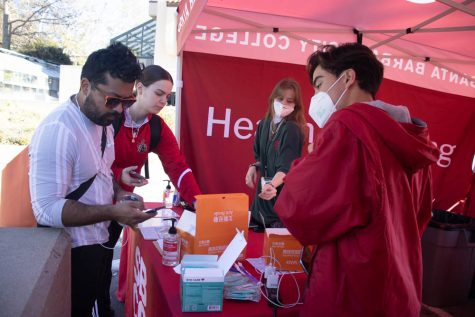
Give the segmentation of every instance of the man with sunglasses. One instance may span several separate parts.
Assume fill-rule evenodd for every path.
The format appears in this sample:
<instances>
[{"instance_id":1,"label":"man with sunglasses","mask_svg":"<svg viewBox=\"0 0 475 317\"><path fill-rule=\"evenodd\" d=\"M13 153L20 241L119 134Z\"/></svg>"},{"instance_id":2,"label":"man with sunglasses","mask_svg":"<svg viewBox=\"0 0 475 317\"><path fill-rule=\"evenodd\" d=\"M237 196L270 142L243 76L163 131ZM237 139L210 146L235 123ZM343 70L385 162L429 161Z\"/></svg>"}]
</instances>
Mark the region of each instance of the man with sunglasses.
<instances>
[{"instance_id":1,"label":"man with sunglasses","mask_svg":"<svg viewBox=\"0 0 475 317\"><path fill-rule=\"evenodd\" d=\"M90 316L97 296L97 290L106 270L111 268L104 264L107 249L102 245L108 241L108 227L111 219L126 225L133 226L153 216L142 212L144 201L130 201L117 204L112 204L128 193L120 189L113 179L111 168L114 157L114 133L111 124L134 100L132 93L135 81L140 76L141 68L136 58L130 50L119 42L92 53L88 58L82 70L79 92L71 97L44 119L35 132L29 149L30 163L30 189L33 210L39 226L62 228L70 235L72 247L71 254L71 301L72 316Z\"/></svg>"}]
</instances>

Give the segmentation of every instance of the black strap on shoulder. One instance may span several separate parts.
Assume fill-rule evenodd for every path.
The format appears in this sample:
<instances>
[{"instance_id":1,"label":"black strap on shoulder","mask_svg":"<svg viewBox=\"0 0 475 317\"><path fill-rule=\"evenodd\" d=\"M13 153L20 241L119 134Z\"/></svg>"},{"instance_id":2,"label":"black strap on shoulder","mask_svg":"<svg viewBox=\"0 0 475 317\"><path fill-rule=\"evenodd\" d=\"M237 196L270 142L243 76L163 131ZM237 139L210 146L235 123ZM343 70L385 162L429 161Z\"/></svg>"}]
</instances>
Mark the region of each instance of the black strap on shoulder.
<instances>
[{"instance_id":1,"label":"black strap on shoulder","mask_svg":"<svg viewBox=\"0 0 475 317\"><path fill-rule=\"evenodd\" d=\"M160 139L161 131L161 121L158 115L153 114L150 120L149 119L150 131L150 145L149 152L151 151L157 146ZM145 173L145 177L149 180L149 171L148 156L144 164Z\"/></svg>"},{"instance_id":2,"label":"black strap on shoulder","mask_svg":"<svg viewBox=\"0 0 475 317\"><path fill-rule=\"evenodd\" d=\"M121 127L124 120L125 120L125 115L123 111L122 114L117 119L112 122L112 125L114 129L114 138L116 137Z\"/></svg>"},{"instance_id":3,"label":"black strap on shoulder","mask_svg":"<svg viewBox=\"0 0 475 317\"><path fill-rule=\"evenodd\" d=\"M93 177L82 183L80 185L77 189L65 196L66 199L75 200L79 200L86 192L92 184L96 176L95 174Z\"/></svg>"},{"instance_id":4,"label":"black strap on shoulder","mask_svg":"<svg viewBox=\"0 0 475 317\"><path fill-rule=\"evenodd\" d=\"M105 126L104 125L102 130L101 145L101 153L102 157L103 157L107 142L107 127Z\"/></svg>"},{"instance_id":5,"label":"black strap on shoulder","mask_svg":"<svg viewBox=\"0 0 475 317\"><path fill-rule=\"evenodd\" d=\"M89 189L93 182L97 174L96 174L86 181L80 184L78 188L64 197L67 199L78 201L86 192ZM101 144L101 148L102 156L103 156L105 149L107 141L107 128L103 127L102 131ZM51 226L47 226L37 223L37 227L49 227Z\"/></svg>"},{"instance_id":6,"label":"black strap on shoulder","mask_svg":"<svg viewBox=\"0 0 475 317\"><path fill-rule=\"evenodd\" d=\"M82 197L92 184L97 174L92 177L86 181L80 184L80 185L77 189L65 196L66 199L74 200L77 201ZM51 226L47 226L37 223L37 227L42 228L48 228Z\"/></svg>"},{"instance_id":7,"label":"black strap on shoulder","mask_svg":"<svg viewBox=\"0 0 475 317\"><path fill-rule=\"evenodd\" d=\"M148 156L147 157L144 163L145 178L147 179L151 178L149 176L149 171Z\"/></svg>"},{"instance_id":8,"label":"black strap on shoulder","mask_svg":"<svg viewBox=\"0 0 475 317\"><path fill-rule=\"evenodd\" d=\"M150 151L155 148L158 144L160 138L161 132L161 121L158 115L153 114L149 122L151 135L150 142Z\"/></svg>"}]
</instances>

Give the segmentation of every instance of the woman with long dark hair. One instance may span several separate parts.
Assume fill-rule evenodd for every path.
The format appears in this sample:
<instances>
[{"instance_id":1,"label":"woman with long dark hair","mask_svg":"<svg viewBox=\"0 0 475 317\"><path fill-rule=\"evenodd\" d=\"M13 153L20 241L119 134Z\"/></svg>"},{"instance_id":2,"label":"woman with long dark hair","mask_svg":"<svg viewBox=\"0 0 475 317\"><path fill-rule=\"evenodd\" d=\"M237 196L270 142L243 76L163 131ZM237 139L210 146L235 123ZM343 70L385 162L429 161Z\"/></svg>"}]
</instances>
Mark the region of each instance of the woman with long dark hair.
<instances>
[{"instance_id":1,"label":"woman with long dark hair","mask_svg":"<svg viewBox=\"0 0 475 317\"><path fill-rule=\"evenodd\" d=\"M282 223L274 210L275 196L271 197L266 194L266 190L269 186L277 189L277 195L282 189L284 184L283 180L290 168L292 161L301 156L306 132L306 124L302 102L300 86L295 80L288 78L278 82L274 88L268 100L268 108L264 119L259 122L254 142L254 154L255 162L250 165L246 177L246 185L251 188L256 188L256 195L251 206L252 222L260 227L281 227ZM262 178L258 179L259 172Z\"/></svg>"}]
</instances>

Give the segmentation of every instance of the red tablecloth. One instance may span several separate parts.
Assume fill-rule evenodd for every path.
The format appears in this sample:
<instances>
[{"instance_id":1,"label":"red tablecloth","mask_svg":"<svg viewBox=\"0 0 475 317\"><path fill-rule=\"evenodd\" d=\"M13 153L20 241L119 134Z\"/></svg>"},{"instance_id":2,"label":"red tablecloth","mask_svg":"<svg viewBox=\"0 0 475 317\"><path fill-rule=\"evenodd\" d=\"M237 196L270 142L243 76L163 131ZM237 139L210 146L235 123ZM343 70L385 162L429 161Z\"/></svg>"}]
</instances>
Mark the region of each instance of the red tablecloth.
<instances>
[{"instance_id":1,"label":"red tablecloth","mask_svg":"<svg viewBox=\"0 0 475 317\"><path fill-rule=\"evenodd\" d=\"M127 228L127 244L123 248L121 255L121 261L120 270L125 279L119 280L119 291L125 288L125 310L126 316L150 317L155 316L167 317L172 316L247 316L251 317L273 316L273 309L268 306L264 298L258 303L247 301L224 300L222 312L214 313L181 313L179 274L175 273L171 267L163 266L161 262L161 256L154 242L144 240L140 232ZM287 303L295 302L297 298L297 292L295 283L292 277L286 275L282 282L279 295L282 302ZM263 241L263 233L257 233L250 231L248 235L247 258L254 258L262 255ZM278 316L298 316L299 304L294 308L278 309ZM302 301L305 278L304 274L297 274L297 280L299 285ZM249 271L253 273L252 267Z\"/></svg>"}]
</instances>

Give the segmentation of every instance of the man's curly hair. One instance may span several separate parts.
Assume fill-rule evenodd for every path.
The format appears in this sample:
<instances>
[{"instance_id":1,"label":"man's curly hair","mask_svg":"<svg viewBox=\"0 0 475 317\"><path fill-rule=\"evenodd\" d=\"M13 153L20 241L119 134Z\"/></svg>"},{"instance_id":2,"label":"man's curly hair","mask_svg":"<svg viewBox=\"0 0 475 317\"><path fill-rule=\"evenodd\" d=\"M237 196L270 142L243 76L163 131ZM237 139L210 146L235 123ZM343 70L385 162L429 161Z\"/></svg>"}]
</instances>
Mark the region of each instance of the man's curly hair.
<instances>
[{"instance_id":1,"label":"man's curly hair","mask_svg":"<svg viewBox=\"0 0 475 317\"><path fill-rule=\"evenodd\" d=\"M89 55L82 69L81 78L86 78L93 84L106 84L106 80L105 76L107 72L112 78L119 79L128 83L132 83L140 77L142 69L140 64L136 57L129 48L119 42L117 42L108 46L107 48L98 50Z\"/></svg>"}]
</instances>

